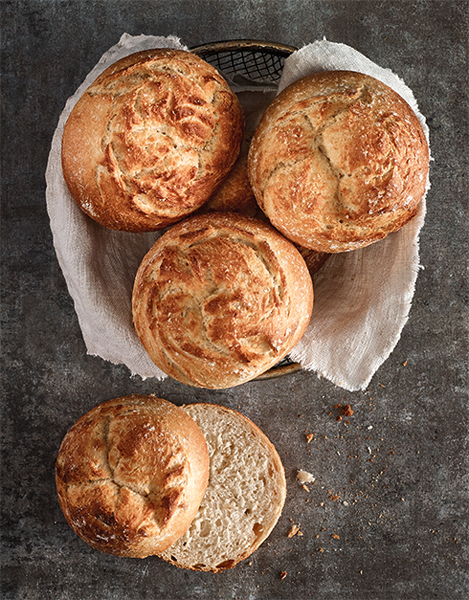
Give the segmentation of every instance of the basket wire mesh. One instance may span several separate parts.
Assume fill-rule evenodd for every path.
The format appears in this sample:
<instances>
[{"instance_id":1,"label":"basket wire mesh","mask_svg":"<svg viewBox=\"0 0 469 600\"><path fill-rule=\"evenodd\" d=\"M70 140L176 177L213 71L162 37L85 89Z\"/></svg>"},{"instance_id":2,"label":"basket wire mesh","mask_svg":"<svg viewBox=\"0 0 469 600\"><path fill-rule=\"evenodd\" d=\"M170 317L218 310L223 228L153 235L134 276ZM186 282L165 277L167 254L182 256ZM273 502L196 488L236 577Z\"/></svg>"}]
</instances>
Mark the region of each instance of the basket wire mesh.
<instances>
[{"instance_id":1,"label":"basket wire mesh","mask_svg":"<svg viewBox=\"0 0 469 600\"><path fill-rule=\"evenodd\" d=\"M229 42L217 42L190 49L218 69L224 75L231 79L236 76L242 76L253 82L260 83L278 83L283 69L284 61L297 48L280 44L263 42L234 40Z\"/></svg>"}]
</instances>

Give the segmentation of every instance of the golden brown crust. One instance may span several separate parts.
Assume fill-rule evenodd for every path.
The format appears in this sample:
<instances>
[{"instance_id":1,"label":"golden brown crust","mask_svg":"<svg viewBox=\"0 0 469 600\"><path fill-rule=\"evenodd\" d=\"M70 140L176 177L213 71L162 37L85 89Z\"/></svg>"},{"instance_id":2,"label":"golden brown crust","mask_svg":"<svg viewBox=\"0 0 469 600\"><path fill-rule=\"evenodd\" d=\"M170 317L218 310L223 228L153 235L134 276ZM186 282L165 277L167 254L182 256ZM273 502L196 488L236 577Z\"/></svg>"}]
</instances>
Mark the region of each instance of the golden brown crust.
<instances>
[{"instance_id":1,"label":"golden brown crust","mask_svg":"<svg viewBox=\"0 0 469 600\"><path fill-rule=\"evenodd\" d=\"M178 50L156 49L137 53L118 61L101 74L77 102L65 125L62 143L62 161L64 177L71 194L85 213L108 228L137 232L161 229L183 218L201 206L230 170L239 153L244 127L244 119L239 101L221 75L212 66L192 53Z\"/></svg>"},{"instance_id":2,"label":"golden brown crust","mask_svg":"<svg viewBox=\"0 0 469 600\"><path fill-rule=\"evenodd\" d=\"M264 214L260 209L258 205L247 174L247 154L239 157L234 166L226 178L216 190L205 204L199 209L198 213L217 212L233 212L252 217L267 220Z\"/></svg>"},{"instance_id":3,"label":"golden brown crust","mask_svg":"<svg viewBox=\"0 0 469 600\"><path fill-rule=\"evenodd\" d=\"M331 256L331 253L322 252L307 248L305 248L297 244L295 244L298 250L302 256L306 264L308 269L311 276L315 275L322 267Z\"/></svg>"},{"instance_id":4,"label":"golden brown crust","mask_svg":"<svg viewBox=\"0 0 469 600\"><path fill-rule=\"evenodd\" d=\"M372 77L350 71L334 71L313 74L292 84L283 91L268 108L254 136L249 153L248 172L258 203L275 227L297 244L323 252L341 252L365 246L400 228L414 216L425 191L429 161L428 145L422 128L413 110L395 91Z\"/></svg>"},{"instance_id":5,"label":"golden brown crust","mask_svg":"<svg viewBox=\"0 0 469 600\"><path fill-rule=\"evenodd\" d=\"M241 384L267 370L290 351L303 335L310 318L313 301L312 283L304 261L293 245L269 225L261 221L232 213L211 213L192 217L176 225L159 238L142 262L135 281L133 296L133 318L138 335L151 359L167 374L188 385L211 388L225 388Z\"/></svg>"},{"instance_id":6,"label":"golden brown crust","mask_svg":"<svg viewBox=\"0 0 469 600\"><path fill-rule=\"evenodd\" d=\"M151 396L133 395L112 400L97 406L75 423L64 438L56 461L56 483L59 502L67 522L80 537L94 548L103 552L122 556L142 558L160 553L175 542L188 528L200 505L208 482L209 457L205 438L193 420L180 408L164 400Z\"/></svg>"}]
</instances>

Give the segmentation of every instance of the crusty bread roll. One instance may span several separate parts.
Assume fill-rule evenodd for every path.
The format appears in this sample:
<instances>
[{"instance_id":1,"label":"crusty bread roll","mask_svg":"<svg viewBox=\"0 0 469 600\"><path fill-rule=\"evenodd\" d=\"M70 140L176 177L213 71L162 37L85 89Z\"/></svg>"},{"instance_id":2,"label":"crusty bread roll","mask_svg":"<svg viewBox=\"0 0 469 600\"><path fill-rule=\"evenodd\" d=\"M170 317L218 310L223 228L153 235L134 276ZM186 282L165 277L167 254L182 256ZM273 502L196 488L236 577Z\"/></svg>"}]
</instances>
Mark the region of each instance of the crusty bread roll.
<instances>
[{"instance_id":1,"label":"crusty bread roll","mask_svg":"<svg viewBox=\"0 0 469 600\"><path fill-rule=\"evenodd\" d=\"M258 205L247 174L247 153L239 157L229 174L204 205L199 209L198 213L217 212L235 212L247 216L258 218L267 221L266 217Z\"/></svg>"},{"instance_id":2,"label":"crusty bread roll","mask_svg":"<svg viewBox=\"0 0 469 600\"><path fill-rule=\"evenodd\" d=\"M311 276L314 276L321 268L332 255L330 253L322 252L311 249L305 248L299 245L300 244L295 244L300 253L304 259Z\"/></svg>"},{"instance_id":3,"label":"crusty bread roll","mask_svg":"<svg viewBox=\"0 0 469 600\"><path fill-rule=\"evenodd\" d=\"M206 437L210 456L210 475L206 494L190 527L182 537L160 556L176 566L194 570L217 572L233 567L259 547L272 531L280 516L286 496L286 484L282 463L273 445L262 431L250 420L236 411L214 404L191 404L183 408L196 422Z\"/></svg>"},{"instance_id":4,"label":"crusty bread roll","mask_svg":"<svg viewBox=\"0 0 469 600\"><path fill-rule=\"evenodd\" d=\"M310 275L300 254L292 244L267 223L232 213L210 213L189 218L171 228L161 236L143 259L136 276L132 300L133 318L137 333L150 358L165 373L185 384L209 388L225 388L235 386L252 379L270 368L288 353L301 338L309 322L313 304L313 289Z\"/></svg>"},{"instance_id":5,"label":"crusty bread roll","mask_svg":"<svg viewBox=\"0 0 469 600\"><path fill-rule=\"evenodd\" d=\"M179 50L158 49L139 52L118 61L103 72L85 92L74 107L65 125L62 143L62 161L64 177L71 194L85 213L107 228L137 232L156 230L180 220L201 206L230 170L239 153L244 127L244 117L237 97L217 70L195 54Z\"/></svg>"},{"instance_id":6,"label":"crusty bread roll","mask_svg":"<svg viewBox=\"0 0 469 600\"><path fill-rule=\"evenodd\" d=\"M97 406L77 421L67 433L61 445L56 464L56 482L59 502L68 523L80 537L94 548L103 552L121 556L142 558L160 553L175 542L188 528L199 507L207 486L209 461L205 437L187 412L169 402L152 396L133 395L115 399Z\"/></svg>"},{"instance_id":7,"label":"crusty bread roll","mask_svg":"<svg viewBox=\"0 0 469 600\"><path fill-rule=\"evenodd\" d=\"M274 226L290 239L304 247L330 253L347 251L369 245L401 227L413 217L425 192L429 163L429 149L422 127L410 106L392 89L370 76L348 71L318 72L295 82L282 91L267 109L253 138L249 153L248 166L249 176L257 201Z\"/></svg>"}]
</instances>

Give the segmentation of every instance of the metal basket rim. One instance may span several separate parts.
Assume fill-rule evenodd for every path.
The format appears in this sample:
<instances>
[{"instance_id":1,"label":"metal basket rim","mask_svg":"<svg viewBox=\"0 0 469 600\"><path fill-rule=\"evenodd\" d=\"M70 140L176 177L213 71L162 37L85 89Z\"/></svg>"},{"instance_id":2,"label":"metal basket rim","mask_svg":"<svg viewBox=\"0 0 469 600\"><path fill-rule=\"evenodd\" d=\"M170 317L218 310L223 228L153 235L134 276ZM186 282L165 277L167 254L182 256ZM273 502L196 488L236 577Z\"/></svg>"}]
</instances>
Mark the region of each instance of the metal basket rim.
<instances>
[{"instance_id":1,"label":"metal basket rim","mask_svg":"<svg viewBox=\"0 0 469 600\"><path fill-rule=\"evenodd\" d=\"M241 51L245 50L250 51L257 50L262 51L266 51L283 56L288 56L299 49L294 46L288 45L276 42L257 40L233 39L235 40L231 40L211 42L190 48L190 51L198 54L202 56L208 54L226 51L231 51L236 50Z\"/></svg>"}]
</instances>

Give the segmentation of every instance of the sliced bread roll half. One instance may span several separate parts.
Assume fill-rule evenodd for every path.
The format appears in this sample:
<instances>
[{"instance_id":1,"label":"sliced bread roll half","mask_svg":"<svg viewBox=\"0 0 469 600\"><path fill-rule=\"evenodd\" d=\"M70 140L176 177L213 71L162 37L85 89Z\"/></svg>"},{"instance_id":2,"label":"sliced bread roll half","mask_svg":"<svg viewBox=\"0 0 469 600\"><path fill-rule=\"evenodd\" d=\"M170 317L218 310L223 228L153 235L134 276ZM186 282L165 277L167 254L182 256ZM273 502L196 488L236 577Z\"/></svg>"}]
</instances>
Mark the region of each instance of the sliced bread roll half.
<instances>
[{"instance_id":1,"label":"sliced bread roll half","mask_svg":"<svg viewBox=\"0 0 469 600\"><path fill-rule=\"evenodd\" d=\"M286 484L283 465L275 448L263 432L249 419L236 411L215 404L199 403L182 407L203 432L208 445L210 460L209 483L202 503L188 530L168 549L160 554L163 559L179 567L199 571L218 572L231 568L254 552L270 534L280 517L286 495Z\"/></svg>"}]
</instances>

